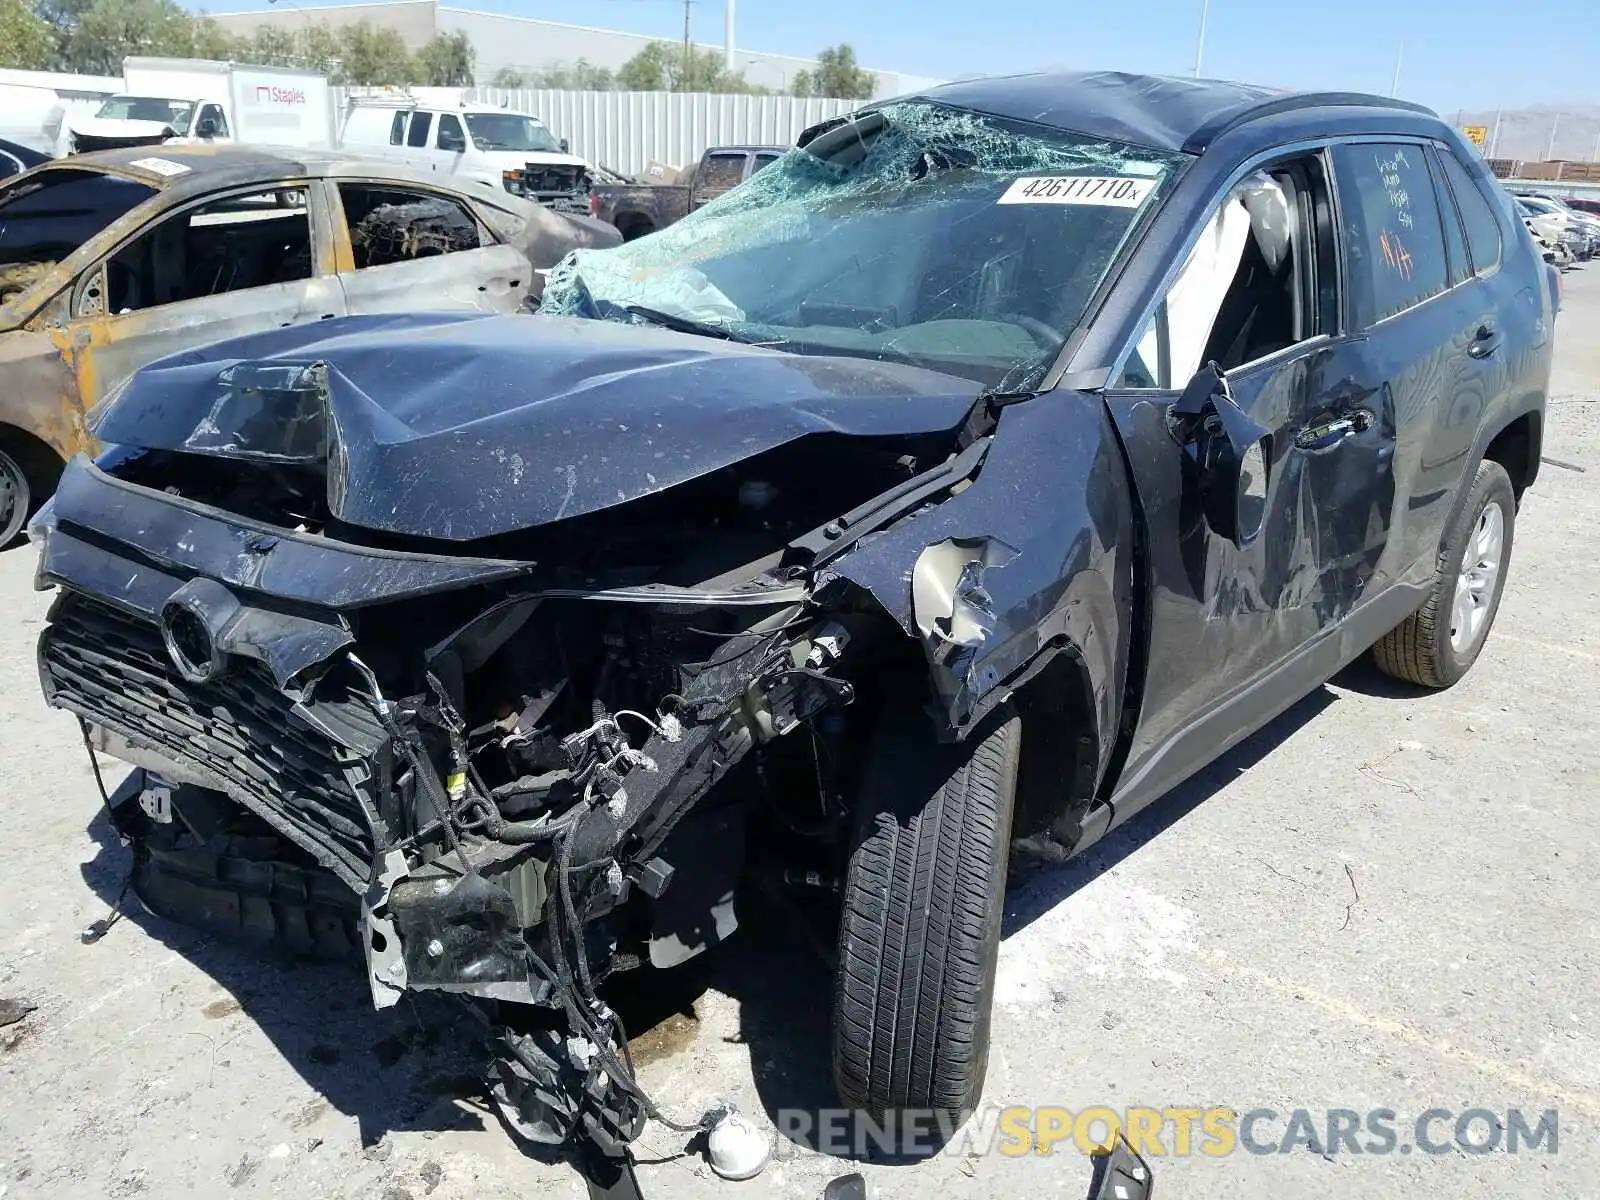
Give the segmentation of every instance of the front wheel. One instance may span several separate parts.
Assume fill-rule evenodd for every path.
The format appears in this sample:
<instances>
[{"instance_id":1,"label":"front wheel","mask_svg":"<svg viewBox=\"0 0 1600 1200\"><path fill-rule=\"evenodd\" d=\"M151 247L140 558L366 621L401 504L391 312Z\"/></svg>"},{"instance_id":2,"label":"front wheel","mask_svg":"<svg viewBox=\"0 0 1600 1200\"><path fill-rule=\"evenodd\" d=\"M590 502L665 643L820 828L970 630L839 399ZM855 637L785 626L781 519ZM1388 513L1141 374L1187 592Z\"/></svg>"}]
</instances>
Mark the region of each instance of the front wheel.
<instances>
[{"instance_id":1,"label":"front wheel","mask_svg":"<svg viewBox=\"0 0 1600 1200\"><path fill-rule=\"evenodd\" d=\"M15 458L4 451L0 451L0 549L9 546L19 535L30 511L31 489L25 473Z\"/></svg>"},{"instance_id":2,"label":"front wheel","mask_svg":"<svg viewBox=\"0 0 1600 1200\"><path fill-rule=\"evenodd\" d=\"M833 1016L833 1069L837 1090L847 1104L880 1118L919 1112L944 1113L963 1120L980 1098L988 1058L990 1023L1021 735L1020 718L1008 708L990 717L960 745L938 745L925 715L918 711L890 711L871 748L853 821L851 852L844 886Z\"/></svg>"},{"instance_id":3,"label":"front wheel","mask_svg":"<svg viewBox=\"0 0 1600 1200\"><path fill-rule=\"evenodd\" d=\"M1481 461L1466 500L1441 542L1435 578L1429 595L1419 610L1372 646L1372 658L1381 671L1394 677L1427 687L1450 687L1464 676L1479 655L1497 613L1510 560L1516 512L1516 499L1509 477L1500 463Z\"/></svg>"}]
</instances>

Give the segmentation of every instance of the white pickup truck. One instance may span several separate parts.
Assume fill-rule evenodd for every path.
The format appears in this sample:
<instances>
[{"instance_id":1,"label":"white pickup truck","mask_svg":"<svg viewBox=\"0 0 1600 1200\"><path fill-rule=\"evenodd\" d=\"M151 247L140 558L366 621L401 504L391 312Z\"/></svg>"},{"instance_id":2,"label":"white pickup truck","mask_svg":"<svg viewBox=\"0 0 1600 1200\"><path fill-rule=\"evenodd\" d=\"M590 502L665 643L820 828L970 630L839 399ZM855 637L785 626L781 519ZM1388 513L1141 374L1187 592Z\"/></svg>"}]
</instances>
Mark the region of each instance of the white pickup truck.
<instances>
[{"instance_id":1,"label":"white pickup truck","mask_svg":"<svg viewBox=\"0 0 1600 1200\"><path fill-rule=\"evenodd\" d=\"M409 92L355 97L346 113L339 144L362 154L400 160L417 169L475 179L561 211L588 213L590 184L611 177L569 152L565 139L558 139L537 117L507 109L463 102L453 89L416 88Z\"/></svg>"},{"instance_id":2,"label":"white pickup truck","mask_svg":"<svg viewBox=\"0 0 1600 1200\"><path fill-rule=\"evenodd\" d=\"M237 142L280 147L325 148L333 144L333 112L331 94L326 78L316 72L198 60L130 57L124 60L124 92L107 98L93 117L71 118L72 147L77 152L173 142Z\"/></svg>"}]
</instances>

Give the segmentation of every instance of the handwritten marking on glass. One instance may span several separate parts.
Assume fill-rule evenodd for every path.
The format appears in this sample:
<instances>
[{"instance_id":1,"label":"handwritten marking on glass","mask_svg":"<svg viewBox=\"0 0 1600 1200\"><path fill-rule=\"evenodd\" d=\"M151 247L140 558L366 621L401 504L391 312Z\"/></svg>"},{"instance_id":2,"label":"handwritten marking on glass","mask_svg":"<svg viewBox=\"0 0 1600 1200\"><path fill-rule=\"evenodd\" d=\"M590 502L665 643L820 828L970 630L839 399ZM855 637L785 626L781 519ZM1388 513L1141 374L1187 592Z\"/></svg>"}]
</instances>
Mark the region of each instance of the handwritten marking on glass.
<instances>
[{"instance_id":1,"label":"handwritten marking on glass","mask_svg":"<svg viewBox=\"0 0 1600 1200\"><path fill-rule=\"evenodd\" d=\"M1395 212L1398 223L1407 230L1413 227L1413 218L1410 208L1410 198L1401 172L1410 168L1404 149L1397 147L1391 157L1374 156L1389 203Z\"/></svg>"}]
</instances>

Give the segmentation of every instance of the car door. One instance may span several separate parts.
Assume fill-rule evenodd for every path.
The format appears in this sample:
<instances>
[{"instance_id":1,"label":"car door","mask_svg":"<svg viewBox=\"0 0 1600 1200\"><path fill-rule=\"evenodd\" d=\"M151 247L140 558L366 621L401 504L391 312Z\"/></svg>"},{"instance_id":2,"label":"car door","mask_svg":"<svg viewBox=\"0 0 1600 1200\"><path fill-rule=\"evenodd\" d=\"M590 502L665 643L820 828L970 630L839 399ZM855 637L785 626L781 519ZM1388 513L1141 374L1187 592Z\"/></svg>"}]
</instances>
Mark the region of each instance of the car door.
<instances>
[{"instance_id":1,"label":"car door","mask_svg":"<svg viewBox=\"0 0 1600 1200\"><path fill-rule=\"evenodd\" d=\"M221 339L344 315L344 296L332 272L333 252L323 196L316 182L300 179L265 188L259 185L197 199L145 226L77 278L63 340L86 408L96 403L136 369L161 357Z\"/></svg>"},{"instance_id":2,"label":"car door","mask_svg":"<svg viewBox=\"0 0 1600 1200\"><path fill-rule=\"evenodd\" d=\"M334 195L341 244L339 278L350 314L409 312L421 309L513 312L522 304L534 271L521 251L499 242L462 197L421 187L370 180L339 180Z\"/></svg>"},{"instance_id":3,"label":"car door","mask_svg":"<svg viewBox=\"0 0 1600 1200\"><path fill-rule=\"evenodd\" d=\"M1342 589L1339 572L1357 544L1335 502L1382 508L1388 501L1394 426L1354 382L1355 340L1341 326L1335 209L1324 152L1267 162L1245 174L1207 218L1183 267L1155 310L1105 401L1125 445L1142 516L1147 577L1137 582L1149 604L1142 618L1145 685L1114 802L1133 807L1171 787L1306 693L1350 656L1334 633L1363 598ZM1191 423L1176 410L1186 384L1209 360L1224 369L1227 403L1266 441L1239 485L1240 536L1228 537L1212 521L1207 491L1220 485L1198 461L1196 438L1218 436L1218 412Z\"/></svg>"},{"instance_id":4,"label":"car door","mask_svg":"<svg viewBox=\"0 0 1600 1200\"><path fill-rule=\"evenodd\" d=\"M1433 577L1437 548L1485 400L1497 367L1479 356L1492 358L1499 334L1480 289L1466 286L1467 271L1453 267L1446 247L1445 215L1460 239L1454 207L1442 214L1430 147L1419 141L1387 139L1340 142L1332 151L1347 294L1347 322L1357 337L1351 362L1350 390L1371 399L1363 405L1395 422L1396 450L1390 474L1395 494L1381 508L1351 503L1348 494L1329 483L1320 499L1338 515L1348 557L1337 565L1343 591L1356 592L1390 581L1419 586Z\"/></svg>"}]
</instances>

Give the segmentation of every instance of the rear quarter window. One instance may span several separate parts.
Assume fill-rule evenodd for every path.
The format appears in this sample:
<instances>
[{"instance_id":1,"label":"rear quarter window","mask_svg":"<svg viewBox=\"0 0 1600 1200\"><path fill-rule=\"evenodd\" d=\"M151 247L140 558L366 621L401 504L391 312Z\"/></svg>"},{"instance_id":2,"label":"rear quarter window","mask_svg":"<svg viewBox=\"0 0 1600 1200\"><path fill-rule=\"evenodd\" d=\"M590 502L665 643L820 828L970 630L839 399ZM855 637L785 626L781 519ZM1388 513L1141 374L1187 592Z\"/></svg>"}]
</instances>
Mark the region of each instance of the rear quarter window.
<instances>
[{"instance_id":1,"label":"rear quarter window","mask_svg":"<svg viewBox=\"0 0 1600 1200\"><path fill-rule=\"evenodd\" d=\"M1460 213L1474 270L1480 275L1494 270L1499 264L1502 252L1502 233L1492 207L1479 184L1453 154L1441 152L1439 156L1448 183Z\"/></svg>"},{"instance_id":2,"label":"rear quarter window","mask_svg":"<svg viewBox=\"0 0 1600 1200\"><path fill-rule=\"evenodd\" d=\"M1425 149L1412 144L1354 144L1335 146L1333 152L1352 314L1357 327L1366 327L1409 308L1447 289L1448 277L1443 227Z\"/></svg>"}]
</instances>

